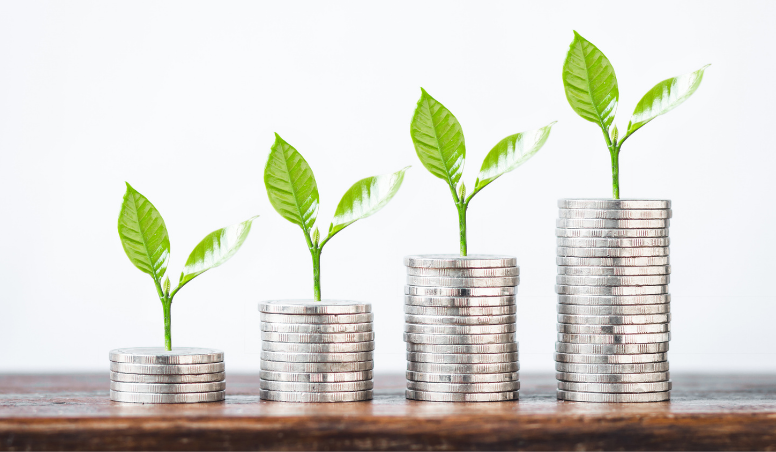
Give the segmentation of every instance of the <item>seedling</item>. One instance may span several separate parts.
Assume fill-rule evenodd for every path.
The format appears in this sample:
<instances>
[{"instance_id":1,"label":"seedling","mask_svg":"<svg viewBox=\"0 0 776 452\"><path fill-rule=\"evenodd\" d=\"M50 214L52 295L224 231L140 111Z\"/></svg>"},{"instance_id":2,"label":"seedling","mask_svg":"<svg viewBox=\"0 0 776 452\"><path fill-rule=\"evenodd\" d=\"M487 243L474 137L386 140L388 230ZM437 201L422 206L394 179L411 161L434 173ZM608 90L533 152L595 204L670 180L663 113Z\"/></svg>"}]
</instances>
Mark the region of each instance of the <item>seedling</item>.
<instances>
[{"instance_id":1,"label":"seedling","mask_svg":"<svg viewBox=\"0 0 776 452\"><path fill-rule=\"evenodd\" d=\"M321 301L320 264L321 254L326 243L344 228L361 219L367 218L381 209L396 195L403 181L405 172L409 166L394 173L365 178L357 182L347 190L337 207L326 238L321 242L318 226L313 229L317 218L319 201L319 195L314 175L308 163L296 149L275 133L275 139L264 170L264 180L270 202L277 212L287 220L301 227L313 260L314 296L316 301Z\"/></svg>"},{"instance_id":2,"label":"seedling","mask_svg":"<svg viewBox=\"0 0 776 452\"><path fill-rule=\"evenodd\" d=\"M466 150L461 126L455 116L421 87L422 94L418 102L411 124L411 135L417 155L424 166L435 176L445 181L448 185L458 212L461 256L467 256L467 236L466 217L468 206L472 198L484 188L501 176L519 167L539 151L546 141L553 123L541 128L508 136L495 145L485 158L471 193L467 195L465 183L460 181L464 167Z\"/></svg>"},{"instance_id":3,"label":"seedling","mask_svg":"<svg viewBox=\"0 0 776 452\"><path fill-rule=\"evenodd\" d=\"M179 290L193 279L208 270L219 266L231 258L240 248L249 234L254 217L246 221L217 230L207 235L194 249L189 256L179 279L178 285L172 292L169 277L165 276L170 256L170 243L168 233L162 216L150 201L128 184L118 220L118 232L125 252L130 260L138 269L152 277L160 300L163 307L165 344L166 350L171 351L171 306L173 299Z\"/></svg>"},{"instance_id":4,"label":"seedling","mask_svg":"<svg viewBox=\"0 0 776 452\"><path fill-rule=\"evenodd\" d=\"M616 125L610 130L617 109L619 97L618 84L613 67L605 55L594 45L574 31L574 39L571 44L563 68L563 81L567 99L573 110L583 118L597 124L602 130L611 159L613 194L614 199L620 199L619 180L619 154L623 143L636 131L655 118L672 110L689 98L698 89L708 64L697 71L661 81L645 94L637 104L624 136L621 139Z\"/></svg>"}]
</instances>

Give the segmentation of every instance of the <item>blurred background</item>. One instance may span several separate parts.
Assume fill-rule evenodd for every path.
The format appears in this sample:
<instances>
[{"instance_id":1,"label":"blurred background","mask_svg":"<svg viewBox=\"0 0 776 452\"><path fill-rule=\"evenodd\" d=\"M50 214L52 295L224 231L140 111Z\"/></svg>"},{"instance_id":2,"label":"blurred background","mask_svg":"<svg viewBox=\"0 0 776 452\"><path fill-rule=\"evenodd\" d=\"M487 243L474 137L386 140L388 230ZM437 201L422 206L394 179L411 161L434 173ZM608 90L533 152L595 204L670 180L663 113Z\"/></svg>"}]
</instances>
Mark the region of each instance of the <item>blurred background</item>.
<instances>
[{"instance_id":1,"label":"blurred background","mask_svg":"<svg viewBox=\"0 0 776 452\"><path fill-rule=\"evenodd\" d=\"M223 348L229 371L259 372L259 300L313 297L311 260L301 230L280 217L269 204L261 177L275 131L303 154L315 172L321 196L319 227L325 231L341 196L355 180L413 165L400 192L383 211L346 229L328 244L322 258L323 297L373 302L377 337L376 370L401 373L404 369L403 314L404 254L457 252L457 216L447 186L421 167L409 136L410 120L422 86L452 111L463 125L468 153L464 179L471 188L484 155L504 136L558 121L545 147L530 161L476 196L469 209L469 253L515 254L522 269L518 300L518 336L523 371L552 371L555 330L555 225L557 198L611 196L609 157L599 128L575 115L565 99L560 72L574 30L598 46L614 65L620 86L619 129L624 131L637 100L657 82L711 64L698 91L687 103L644 127L626 142L621 157L621 197L671 199L672 321L671 364L673 371L763 372L776 370L773 321L776 316L776 297L773 293L776 162L773 140L776 59L774 55L776 3L764 1L538 2L391 2L7 1L0 3L0 319L0 372L107 371L110 348L163 345L163 312L150 277L135 269L123 252L115 225L127 180L153 202L164 217L172 242L171 279L176 280L191 249L210 231L260 214L244 247L230 262L197 278L178 294L173 304L173 345Z\"/></svg>"}]
</instances>

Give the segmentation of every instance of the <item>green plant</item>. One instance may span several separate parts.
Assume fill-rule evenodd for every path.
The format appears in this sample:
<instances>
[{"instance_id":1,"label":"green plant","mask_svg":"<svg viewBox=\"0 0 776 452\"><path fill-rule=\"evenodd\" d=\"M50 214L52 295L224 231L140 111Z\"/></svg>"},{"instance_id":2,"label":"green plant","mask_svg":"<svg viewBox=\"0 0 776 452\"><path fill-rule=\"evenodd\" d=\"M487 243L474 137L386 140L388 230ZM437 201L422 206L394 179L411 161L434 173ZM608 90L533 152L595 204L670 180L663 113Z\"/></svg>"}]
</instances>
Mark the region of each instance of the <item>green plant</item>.
<instances>
[{"instance_id":1,"label":"green plant","mask_svg":"<svg viewBox=\"0 0 776 452\"><path fill-rule=\"evenodd\" d=\"M163 305L165 345L167 351L171 350L171 305L174 297L180 289L193 279L208 270L217 267L231 258L240 248L249 234L254 217L247 220L210 233L197 245L188 257L176 288L171 291L169 276L165 276L170 254L170 241L164 221L158 211L150 201L127 183L127 187L118 220L118 232L125 252L130 260L138 269L152 277L160 300Z\"/></svg>"},{"instance_id":2,"label":"green plant","mask_svg":"<svg viewBox=\"0 0 776 452\"><path fill-rule=\"evenodd\" d=\"M652 120L678 106L690 97L700 85L707 65L696 71L660 82L647 92L637 104L624 136L620 139L616 125L610 130L617 108L619 97L618 85L613 67L605 55L594 45L574 31L574 39L571 44L563 68L563 81L567 99L573 110L583 118L597 124L602 130L611 159L613 194L614 199L619 199L619 155L622 145L633 133Z\"/></svg>"},{"instance_id":3,"label":"green plant","mask_svg":"<svg viewBox=\"0 0 776 452\"><path fill-rule=\"evenodd\" d=\"M316 301L321 301L320 272L320 260L322 251L326 243L338 233L352 223L370 216L384 207L398 191L403 181L405 173L409 166L394 173L365 178L357 182L347 190L337 207L326 238L321 242L318 227L313 228L318 214L319 195L314 175L309 165L299 152L275 133L275 139L264 170L264 180L270 202L277 212L287 220L301 227L313 260L314 286L314 296Z\"/></svg>"},{"instance_id":4,"label":"green plant","mask_svg":"<svg viewBox=\"0 0 776 452\"><path fill-rule=\"evenodd\" d=\"M458 212L460 239L460 255L467 256L467 240L466 217L468 206L472 198L484 188L501 176L519 167L539 151L546 141L553 123L541 128L508 136L495 145L485 158L471 193L467 196L465 184L460 181L464 167L466 150L461 126L455 116L421 87L422 93L413 116L411 124L411 135L417 155L424 166L435 176L445 181L449 187Z\"/></svg>"}]
</instances>

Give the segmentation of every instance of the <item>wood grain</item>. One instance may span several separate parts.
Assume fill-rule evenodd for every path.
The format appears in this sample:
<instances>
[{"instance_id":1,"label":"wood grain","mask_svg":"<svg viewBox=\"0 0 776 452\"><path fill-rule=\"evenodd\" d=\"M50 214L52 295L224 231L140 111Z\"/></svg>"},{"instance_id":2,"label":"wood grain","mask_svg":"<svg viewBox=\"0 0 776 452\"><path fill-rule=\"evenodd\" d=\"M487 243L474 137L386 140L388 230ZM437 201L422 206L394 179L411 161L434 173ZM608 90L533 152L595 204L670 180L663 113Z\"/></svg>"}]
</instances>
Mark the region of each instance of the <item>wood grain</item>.
<instances>
[{"instance_id":1,"label":"wood grain","mask_svg":"<svg viewBox=\"0 0 776 452\"><path fill-rule=\"evenodd\" d=\"M661 450L776 450L776 375L674 376L673 401L647 404L591 404L556 401L554 395L555 382L552 375L521 375L522 386L520 402L455 404L406 401L403 396L404 376L377 376L375 401L341 404L297 404L260 401L257 375L228 375L227 402L190 405L140 405L109 402L107 375L0 375L0 450Z\"/></svg>"}]
</instances>

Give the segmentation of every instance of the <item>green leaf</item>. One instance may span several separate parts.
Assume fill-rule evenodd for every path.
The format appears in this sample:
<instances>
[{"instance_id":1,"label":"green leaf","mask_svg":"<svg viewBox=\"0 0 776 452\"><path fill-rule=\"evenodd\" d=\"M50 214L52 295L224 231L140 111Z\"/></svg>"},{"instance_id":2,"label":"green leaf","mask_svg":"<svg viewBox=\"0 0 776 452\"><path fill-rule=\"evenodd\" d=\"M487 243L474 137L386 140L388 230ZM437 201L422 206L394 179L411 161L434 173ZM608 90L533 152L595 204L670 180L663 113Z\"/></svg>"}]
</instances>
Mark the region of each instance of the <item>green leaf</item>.
<instances>
[{"instance_id":1,"label":"green leaf","mask_svg":"<svg viewBox=\"0 0 776 452\"><path fill-rule=\"evenodd\" d=\"M397 193L403 181L408 166L397 172L365 178L355 183L344 195L338 205L327 237L330 238L343 229L356 221L369 217L384 207Z\"/></svg>"},{"instance_id":2,"label":"green leaf","mask_svg":"<svg viewBox=\"0 0 776 452\"><path fill-rule=\"evenodd\" d=\"M127 188L118 220L118 232L125 252L129 259L137 268L153 277L159 284L166 271L169 259L170 249L170 242L165 224L160 214L150 201L126 183Z\"/></svg>"},{"instance_id":3,"label":"green leaf","mask_svg":"<svg viewBox=\"0 0 776 452\"><path fill-rule=\"evenodd\" d=\"M229 260L241 247L249 234L253 221L257 215L247 220L215 231L207 235L194 249L189 256L180 277L179 288L194 278L208 270L219 266Z\"/></svg>"},{"instance_id":4,"label":"green leaf","mask_svg":"<svg viewBox=\"0 0 776 452\"><path fill-rule=\"evenodd\" d=\"M313 173L306 161L296 149L282 139L279 135L275 133L276 139L271 149L264 171L264 180L270 202L277 212L287 220L302 227L306 232L312 227L317 217L319 198L317 186Z\"/></svg>"},{"instance_id":5,"label":"green leaf","mask_svg":"<svg viewBox=\"0 0 776 452\"><path fill-rule=\"evenodd\" d=\"M688 99L697 89L700 86L705 70L709 65L707 65L696 71L676 77L665 80L656 85L642 97L635 109L628 127L627 135L631 134L658 116L667 113Z\"/></svg>"},{"instance_id":6,"label":"green leaf","mask_svg":"<svg viewBox=\"0 0 776 452\"><path fill-rule=\"evenodd\" d=\"M459 123L453 114L421 88L422 94L419 100L411 122L411 135L417 155L424 166L434 175L446 181L451 188L455 188L462 175L465 159L465 146L463 133Z\"/></svg>"},{"instance_id":7,"label":"green leaf","mask_svg":"<svg viewBox=\"0 0 776 452\"><path fill-rule=\"evenodd\" d=\"M475 192L477 192L504 174L517 168L538 152L546 141L555 122L553 122L545 127L508 136L499 142L488 154L485 158L475 183Z\"/></svg>"},{"instance_id":8,"label":"green leaf","mask_svg":"<svg viewBox=\"0 0 776 452\"><path fill-rule=\"evenodd\" d=\"M603 129L607 130L614 119L618 103L619 95L617 82L614 70L611 64L604 54L594 45L574 31L574 39L571 44L563 68L563 81L567 99L574 111L586 120L599 124Z\"/></svg>"}]
</instances>

